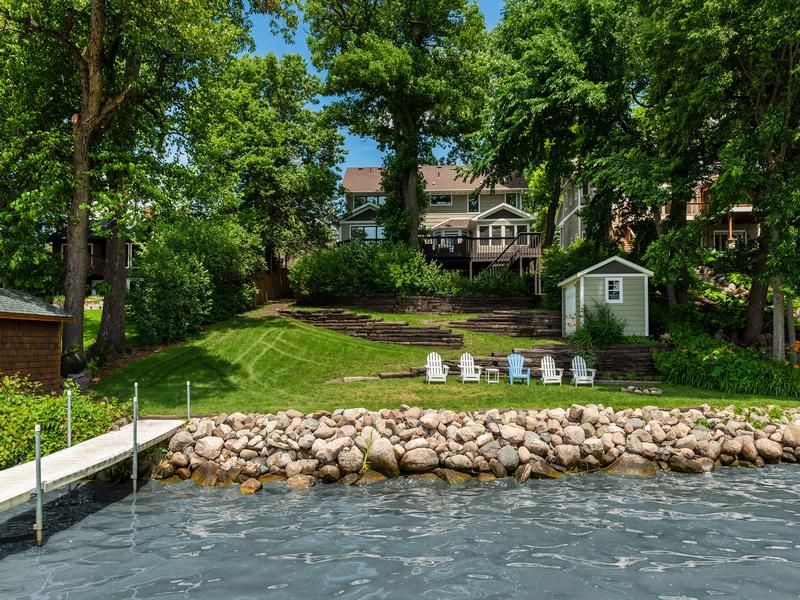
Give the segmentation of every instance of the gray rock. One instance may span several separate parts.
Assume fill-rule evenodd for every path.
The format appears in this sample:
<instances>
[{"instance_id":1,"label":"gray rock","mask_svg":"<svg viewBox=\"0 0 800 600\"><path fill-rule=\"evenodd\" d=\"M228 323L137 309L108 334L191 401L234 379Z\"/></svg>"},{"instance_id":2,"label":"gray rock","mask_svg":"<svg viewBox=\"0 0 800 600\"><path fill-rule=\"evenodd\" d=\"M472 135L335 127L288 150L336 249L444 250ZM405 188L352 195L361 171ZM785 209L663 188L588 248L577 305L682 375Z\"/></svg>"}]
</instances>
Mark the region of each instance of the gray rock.
<instances>
[{"instance_id":1,"label":"gray rock","mask_svg":"<svg viewBox=\"0 0 800 600\"><path fill-rule=\"evenodd\" d=\"M520 462L518 453L515 447L509 445L502 447L498 453L497 459L505 468L507 472L516 469Z\"/></svg>"},{"instance_id":2,"label":"gray rock","mask_svg":"<svg viewBox=\"0 0 800 600\"><path fill-rule=\"evenodd\" d=\"M654 476L658 470L657 466L653 461L638 455L625 452L621 455L618 460L609 466L605 471L606 473L627 476Z\"/></svg>"},{"instance_id":3,"label":"gray rock","mask_svg":"<svg viewBox=\"0 0 800 600\"><path fill-rule=\"evenodd\" d=\"M438 456L435 451L426 447L424 448L418 448L406 451L401 458L400 463L401 469L406 472L422 472L431 471L439 465L439 461Z\"/></svg>"},{"instance_id":4,"label":"gray rock","mask_svg":"<svg viewBox=\"0 0 800 600\"><path fill-rule=\"evenodd\" d=\"M389 439L381 437L382 438L374 438L368 456L368 461L371 469L380 473L388 477L398 477L400 472L394 449Z\"/></svg>"},{"instance_id":5,"label":"gray rock","mask_svg":"<svg viewBox=\"0 0 800 600\"><path fill-rule=\"evenodd\" d=\"M522 444L525 438L526 432L524 428L514 425L500 425L500 436L513 444L517 445Z\"/></svg>"},{"instance_id":6,"label":"gray rock","mask_svg":"<svg viewBox=\"0 0 800 600\"><path fill-rule=\"evenodd\" d=\"M584 429L578 426L571 425L564 428L563 433L563 437L564 443L575 446L579 446L585 441L586 437Z\"/></svg>"},{"instance_id":7,"label":"gray rock","mask_svg":"<svg viewBox=\"0 0 800 600\"><path fill-rule=\"evenodd\" d=\"M415 438L408 441L405 445L405 450L407 451L416 449L421 448L428 448L428 443L427 438L418 437L420 438Z\"/></svg>"},{"instance_id":8,"label":"gray rock","mask_svg":"<svg viewBox=\"0 0 800 600\"><path fill-rule=\"evenodd\" d=\"M473 466L472 462L469 458L465 456L460 454L456 454L445 459L444 463L446 467L453 469L464 471L472 470Z\"/></svg>"},{"instance_id":9,"label":"gray rock","mask_svg":"<svg viewBox=\"0 0 800 600\"><path fill-rule=\"evenodd\" d=\"M360 472L364 463L364 455L358 447L354 446L350 446L343 449L338 453L337 458L338 464L341 472L347 474Z\"/></svg>"},{"instance_id":10,"label":"gray rock","mask_svg":"<svg viewBox=\"0 0 800 600\"><path fill-rule=\"evenodd\" d=\"M193 443L194 439L190 432L182 430L176 433L171 437L168 445L168 449L173 452L179 452Z\"/></svg>"},{"instance_id":11,"label":"gray rock","mask_svg":"<svg viewBox=\"0 0 800 600\"><path fill-rule=\"evenodd\" d=\"M287 478L289 478L301 474L311 474L316 470L319 463L314 459L301 459L299 460L293 461L286 465L285 470Z\"/></svg>"},{"instance_id":12,"label":"gray rock","mask_svg":"<svg viewBox=\"0 0 800 600\"><path fill-rule=\"evenodd\" d=\"M563 444L555 447L555 455L556 463L566 468L570 468L576 465L580 459L580 450L578 446Z\"/></svg>"},{"instance_id":13,"label":"gray rock","mask_svg":"<svg viewBox=\"0 0 800 600\"><path fill-rule=\"evenodd\" d=\"M775 463L779 462L782 456L783 452L781 445L776 442L765 438L755 441L755 445L756 449L765 462L770 463Z\"/></svg>"},{"instance_id":14,"label":"gray rock","mask_svg":"<svg viewBox=\"0 0 800 600\"><path fill-rule=\"evenodd\" d=\"M694 434L690 434L686 436L677 440L675 444L675 448L680 449L687 449L694 450L697 445L697 439Z\"/></svg>"},{"instance_id":15,"label":"gray rock","mask_svg":"<svg viewBox=\"0 0 800 600\"><path fill-rule=\"evenodd\" d=\"M787 447L794 448L800 447L800 424L792 423L786 426L783 432L782 444Z\"/></svg>"},{"instance_id":16,"label":"gray rock","mask_svg":"<svg viewBox=\"0 0 800 600\"><path fill-rule=\"evenodd\" d=\"M222 438L212 436L208 436L197 440L195 447L195 453L206 459L211 460L215 459L220 455L224 442Z\"/></svg>"}]
</instances>

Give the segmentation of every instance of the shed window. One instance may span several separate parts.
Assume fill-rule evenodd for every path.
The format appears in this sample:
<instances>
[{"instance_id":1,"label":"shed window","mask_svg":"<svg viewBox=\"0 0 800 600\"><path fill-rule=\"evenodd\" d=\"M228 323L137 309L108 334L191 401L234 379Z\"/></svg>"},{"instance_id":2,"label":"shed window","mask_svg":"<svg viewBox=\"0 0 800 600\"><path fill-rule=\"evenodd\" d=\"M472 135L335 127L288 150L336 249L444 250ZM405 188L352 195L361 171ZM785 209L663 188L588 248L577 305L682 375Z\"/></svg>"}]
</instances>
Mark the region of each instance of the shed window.
<instances>
[{"instance_id":1,"label":"shed window","mask_svg":"<svg viewBox=\"0 0 800 600\"><path fill-rule=\"evenodd\" d=\"M623 303L623 297L622 278L606 278L605 283L605 294L607 303Z\"/></svg>"}]
</instances>

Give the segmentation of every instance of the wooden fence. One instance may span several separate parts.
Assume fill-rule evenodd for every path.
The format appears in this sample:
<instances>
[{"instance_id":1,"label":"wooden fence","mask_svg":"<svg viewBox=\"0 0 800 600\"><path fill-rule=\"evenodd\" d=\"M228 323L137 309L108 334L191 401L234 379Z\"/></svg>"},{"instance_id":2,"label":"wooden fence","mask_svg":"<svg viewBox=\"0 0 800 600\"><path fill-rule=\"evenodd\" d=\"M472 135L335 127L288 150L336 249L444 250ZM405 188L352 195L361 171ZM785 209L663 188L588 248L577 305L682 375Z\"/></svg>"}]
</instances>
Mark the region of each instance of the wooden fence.
<instances>
[{"instance_id":1,"label":"wooden fence","mask_svg":"<svg viewBox=\"0 0 800 600\"><path fill-rule=\"evenodd\" d=\"M278 269L263 273L261 277L254 282L258 292L254 301L255 305L259 306L271 301L289 298L292 297L288 276L288 269Z\"/></svg>"}]
</instances>

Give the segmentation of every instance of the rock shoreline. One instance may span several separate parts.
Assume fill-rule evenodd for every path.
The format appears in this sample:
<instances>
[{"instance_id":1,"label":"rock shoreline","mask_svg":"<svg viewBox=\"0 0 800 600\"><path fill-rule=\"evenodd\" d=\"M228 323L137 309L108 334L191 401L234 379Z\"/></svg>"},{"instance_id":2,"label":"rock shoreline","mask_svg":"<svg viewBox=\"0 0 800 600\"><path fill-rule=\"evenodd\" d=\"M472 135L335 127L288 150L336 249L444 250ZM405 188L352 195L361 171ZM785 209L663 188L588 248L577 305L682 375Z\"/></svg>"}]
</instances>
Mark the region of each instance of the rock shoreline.
<instances>
[{"instance_id":1,"label":"rock shoreline","mask_svg":"<svg viewBox=\"0 0 800 600\"><path fill-rule=\"evenodd\" d=\"M222 414L212 418L193 419L169 440L167 453L153 471L153 480L193 479L198 485L215 486L239 485L242 493L253 494L265 484L285 481L289 488L302 489L320 482L363 485L399 476L437 478L449 483L460 483L475 477L483 481L513 475L520 483L532 478L555 478L566 474L601 470L622 475L654 475L659 469L688 473L705 473L719 467L761 467L767 464L800 462L800 410L769 407L735 412L733 407L713 411L707 404L698 408L664 410L653 407L617 411L601 405L573 405L567 409L521 410L516 409L458 412L407 407L370 411L360 408L305 414L291 409L273 414Z\"/></svg>"}]
</instances>

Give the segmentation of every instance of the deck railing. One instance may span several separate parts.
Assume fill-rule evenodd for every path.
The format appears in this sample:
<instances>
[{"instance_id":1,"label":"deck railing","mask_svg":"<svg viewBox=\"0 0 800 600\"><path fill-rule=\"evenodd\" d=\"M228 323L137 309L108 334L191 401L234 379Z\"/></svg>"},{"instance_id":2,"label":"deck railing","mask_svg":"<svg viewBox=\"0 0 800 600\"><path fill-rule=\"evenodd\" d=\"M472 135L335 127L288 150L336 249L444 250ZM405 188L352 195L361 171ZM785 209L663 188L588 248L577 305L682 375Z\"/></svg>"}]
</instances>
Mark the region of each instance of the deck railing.
<instances>
[{"instance_id":1,"label":"deck railing","mask_svg":"<svg viewBox=\"0 0 800 600\"><path fill-rule=\"evenodd\" d=\"M502 254L512 252L517 256L523 258L541 257L541 234L537 232L526 232L515 236L493 237L457 236L420 236L420 245L427 258L451 259L460 258L469 259L475 262L492 262ZM382 243L385 239L365 239L356 241L362 243ZM340 242L340 244L351 243L350 239Z\"/></svg>"}]
</instances>

